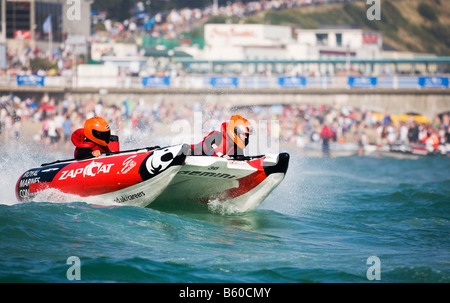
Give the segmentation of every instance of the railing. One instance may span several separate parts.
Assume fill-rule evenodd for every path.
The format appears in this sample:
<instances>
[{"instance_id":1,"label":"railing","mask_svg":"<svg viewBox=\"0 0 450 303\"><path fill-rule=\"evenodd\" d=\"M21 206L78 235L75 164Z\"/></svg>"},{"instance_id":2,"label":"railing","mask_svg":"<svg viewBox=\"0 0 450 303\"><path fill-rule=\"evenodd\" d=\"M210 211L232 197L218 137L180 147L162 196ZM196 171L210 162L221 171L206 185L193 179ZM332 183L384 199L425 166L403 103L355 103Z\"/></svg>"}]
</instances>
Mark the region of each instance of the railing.
<instances>
[{"instance_id":1,"label":"railing","mask_svg":"<svg viewBox=\"0 0 450 303\"><path fill-rule=\"evenodd\" d=\"M39 86L58 88L140 88L148 87L165 88L203 89L216 88L253 89L283 89L287 88L308 89L356 89L360 88L403 89L438 88L449 89L449 76L394 76L372 77L349 77L325 76L317 77L263 76L216 76L194 75L170 77L163 77L153 76L149 77L113 76L104 76L100 77L90 76L81 77L47 76L35 76L31 75L6 78L0 78L0 86L6 87Z\"/></svg>"}]
</instances>

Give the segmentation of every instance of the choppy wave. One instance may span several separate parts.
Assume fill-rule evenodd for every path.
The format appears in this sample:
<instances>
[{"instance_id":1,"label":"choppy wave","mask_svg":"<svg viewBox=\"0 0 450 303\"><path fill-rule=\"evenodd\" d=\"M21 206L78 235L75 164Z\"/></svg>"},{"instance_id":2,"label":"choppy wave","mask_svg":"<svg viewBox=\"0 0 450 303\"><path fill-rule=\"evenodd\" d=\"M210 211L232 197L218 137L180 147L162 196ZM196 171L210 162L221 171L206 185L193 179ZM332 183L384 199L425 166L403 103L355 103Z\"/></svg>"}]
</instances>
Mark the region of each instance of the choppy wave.
<instances>
[{"instance_id":1,"label":"choppy wave","mask_svg":"<svg viewBox=\"0 0 450 303\"><path fill-rule=\"evenodd\" d=\"M50 196L40 196L39 202L17 203L14 191L15 182L25 170L53 160L55 156L39 153L31 146L9 147L0 154L1 181L0 200L0 282L67 282L67 257L76 256L81 259L81 282L367 282L367 258L377 255L381 261L381 282L450 282L448 230L450 225L450 209L448 201L450 194L450 158L425 158L416 160L380 159L361 157L318 159L293 157L286 178L256 211L237 215L213 201L207 206L196 208L143 208L114 205L110 202L92 204L79 201L76 196L65 196L60 203L49 203Z\"/></svg>"}]
</instances>

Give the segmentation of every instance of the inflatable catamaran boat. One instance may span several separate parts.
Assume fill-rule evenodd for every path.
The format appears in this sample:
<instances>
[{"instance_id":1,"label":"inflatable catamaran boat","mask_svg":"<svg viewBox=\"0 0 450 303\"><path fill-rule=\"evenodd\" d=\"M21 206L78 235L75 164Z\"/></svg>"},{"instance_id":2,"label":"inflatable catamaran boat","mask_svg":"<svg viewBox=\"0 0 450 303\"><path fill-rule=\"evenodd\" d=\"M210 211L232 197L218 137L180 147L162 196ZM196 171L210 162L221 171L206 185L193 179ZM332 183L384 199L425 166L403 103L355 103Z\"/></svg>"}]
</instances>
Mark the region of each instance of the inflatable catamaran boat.
<instances>
[{"instance_id":1,"label":"inflatable catamaran boat","mask_svg":"<svg viewBox=\"0 0 450 303\"><path fill-rule=\"evenodd\" d=\"M124 151L85 160L67 160L44 164L40 167L31 169L22 174L16 185L16 196L19 201L32 201L41 193L49 201L57 200L67 202L68 197L74 201L103 204L109 201L123 205L146 207L156 200L162 203L170 203L174 201L184 201L206 203L212 200L231 204L236 211L244 212L252 210L259 206L262 202L283 179L288 168L289 154L266 155L236 159L228 159L210 156L188 156L190 146L185 144L158 148L145 148L137 150Z\"/></svg>"}]
</instances>

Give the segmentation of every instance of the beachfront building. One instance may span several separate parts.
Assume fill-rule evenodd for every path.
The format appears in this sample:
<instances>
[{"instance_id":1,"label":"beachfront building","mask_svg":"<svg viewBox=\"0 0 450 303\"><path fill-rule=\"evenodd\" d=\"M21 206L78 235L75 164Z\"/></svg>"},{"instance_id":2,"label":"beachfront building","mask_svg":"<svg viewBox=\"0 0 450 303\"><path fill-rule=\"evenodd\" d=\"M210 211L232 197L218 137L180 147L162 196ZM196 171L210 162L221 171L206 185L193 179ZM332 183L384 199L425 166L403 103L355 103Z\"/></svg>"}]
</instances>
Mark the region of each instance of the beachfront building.
<instances>
[{"instance_id":1,"label":"beachfront building","mask_svg":"<svg viewBox=\"0 0 450 303\"><path fill-rule=\"evenodd\" d=\"M331 26L318 29L314 29L310 30L300 29L295 30L296 40L299 44L308 46L310 50L309 53L309 59L325 58L323 59L345 57L349 56L354 58L375 59L381 58L382 54L382 36L380 32L369 31L361 29L357 29L338 26Z\"/></svg>"},{"instance_id":2,"label":"beachfront building","mask_svg":"<svg viewBox=\"0 0 450 303\"><path fill-rule=\"evenodd\" d=\"M342 64L316 65L320 74L346 74L351 73L355 70L355 66L348 66L351 59L359 59L372 60L381 59L383 52L382 36L380 32L370 31L365 30L339 26L329 26L318 29L310 29L312 30L298 29L295 31L297 44L308 47L307 59L314 60L322 59L327 60L332 59L344 59L346 63ZM380 70L375 70L375 65L356 66L357 72L362 72L367 75L374 73L380 73Z\"/></svg>"},{"instance_id":3,"label":"beachfront building","mask_svg":"<svg viewBox=\"0 0 450 303\"><path fill-rule=\"evenodd\" d=\"M219 59L233 60L254 59L288 59L290 56L287 46L296 43L292 36L292 32L291 27L256 24L206 24L204 32L205 44L203 57L210 60Z\"/></svg>"},{"instance_id":4,"label":"beachfront building","mask_svg":"<svg viewBox=\"0 0 450 303\"><path fill-rule=\"evenodd\" d=\"M323 26L319 29L295 29L288 26L280 26L257 24L206 24L204 34L204 49L191 54L193 58L181 58L176 60L183 65L183 69L193 73L234 74L239 73L245 75L260 74L280 74L302 76L387 76L397 74L429 74L442 72L445 68L441 59L432 54L417 54L395 50L384 43L380 32L339 25Z\"/></svg>"},{"instance_id":5,"label":"beachfront building","mask_svg":"<svg viewBox=\"0 0 450 303\"><path fill-rule=\"evenodd\" d=\"M245 60L249 61L262 60L274 61L279 60L312 60L343 59L349 61L353 59L380 59L382 55L382 33L338 26L331 26L313 30L295 29L288 26L280 26L256 24L206 24L205 29L205 46L200 59L207 60ZM340 70L347 70L351 68L345 64L337 65L319 65L314 63L307 66L286 67L286 63L278 67L271 65L264 66L265 70L284 73L286 68L291 69L291 73L301 74L308 73L314 73L334 75ZM258 68L250 64L242 69L245 71Z\"/></svg>"}]
</instances>

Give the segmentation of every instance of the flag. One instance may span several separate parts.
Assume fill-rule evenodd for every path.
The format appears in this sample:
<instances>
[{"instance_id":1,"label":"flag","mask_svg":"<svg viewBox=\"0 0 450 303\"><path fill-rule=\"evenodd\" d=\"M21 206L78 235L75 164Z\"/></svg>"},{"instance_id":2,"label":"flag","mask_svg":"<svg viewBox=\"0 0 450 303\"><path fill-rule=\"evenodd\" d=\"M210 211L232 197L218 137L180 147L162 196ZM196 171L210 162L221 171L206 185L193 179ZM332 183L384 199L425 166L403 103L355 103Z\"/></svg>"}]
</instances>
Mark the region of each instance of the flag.
<instances>
[{"instance_id":1,"label":"flag","mask_svg":"<svg viewBox=\"0 0 450 303\"><path fill-rule=\"evenodd\" d=\"M52 28L51 15L49 15L44 22L42 28L44 33L47 34L48 34L52 32Z\"/></svg>"}]
</instances>

